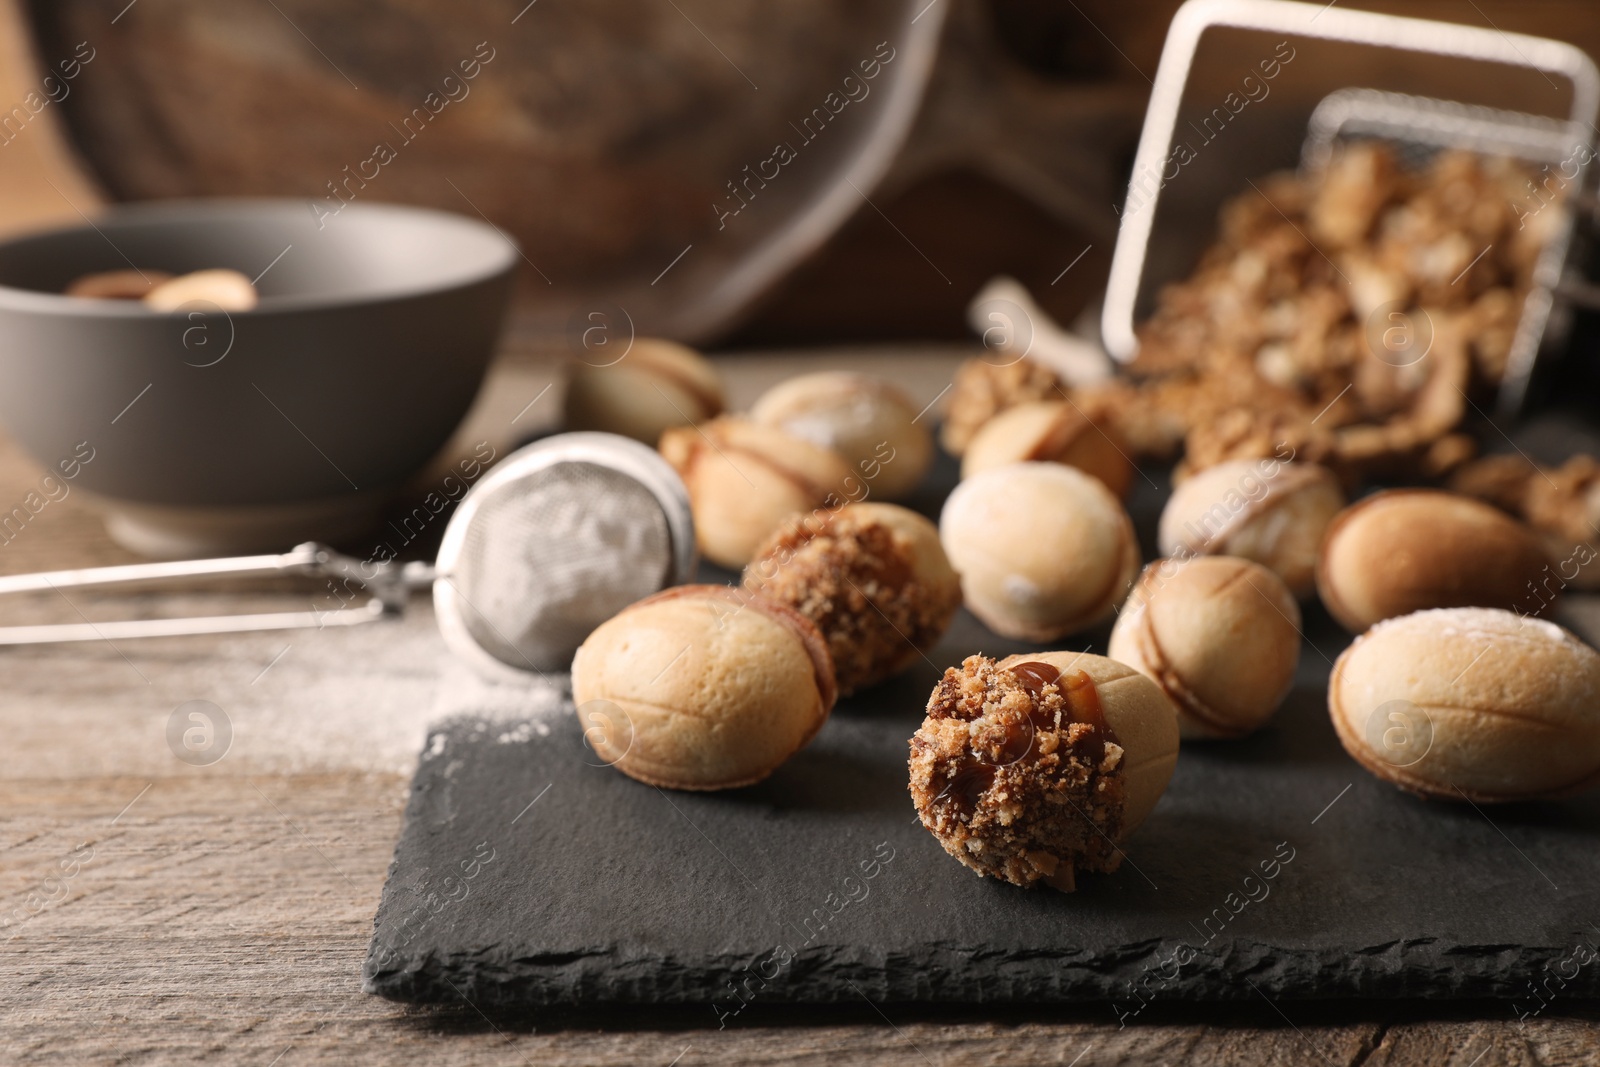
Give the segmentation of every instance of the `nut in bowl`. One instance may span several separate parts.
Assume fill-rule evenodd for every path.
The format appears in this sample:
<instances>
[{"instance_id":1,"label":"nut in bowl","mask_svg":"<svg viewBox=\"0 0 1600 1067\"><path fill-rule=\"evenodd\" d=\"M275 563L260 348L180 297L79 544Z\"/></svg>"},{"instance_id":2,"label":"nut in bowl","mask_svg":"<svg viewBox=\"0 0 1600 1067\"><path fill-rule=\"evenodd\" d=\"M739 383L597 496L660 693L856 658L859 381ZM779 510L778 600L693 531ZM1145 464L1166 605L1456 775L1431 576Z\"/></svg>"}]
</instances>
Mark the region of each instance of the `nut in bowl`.
<instances>
[{"instance_id":1,"label":"nut in bowl","mask_svg":"<svg viewBox=\"0 0 1600 1067\"><path fill-rule=\"evenodd\" d=\"M64 295L93 299L141 300L153 290L172 280L173 276L167 272L153 269L125 269L90 273L75 279L63 289Z\"/></svg>"},{"instance_id":2,"label":"nut in bowl","mask_svg":"<svg viewBox=\"0 0 1600 1067\"><path fill-rule=\"evenodd\" d=\"M116 208L88 225L16 238L0 244L0 329L8 339L0 358L0 422L37 462L52 468L84 441L97 453L76 480L108 509L108 530L124 545L147 555L180 556L277 549L297 541L355 536L375 522L388 496L424 467L454 432L478 392L500 327L518 254L501 233L476 220L418 208L356 203L321 230L302 201L219 200L166 202ZM63 292L84 275L128 269L123 254L151 277L228 268L260 294L248 311L208 296L210 283L185 293L174 311L157 311L141 299L88 299ZM93 296L142 296L103 288Z\"/></svg>"},{"instance_id":3,"label":"nut in bowl","mask_svg":"<svg viewBox=\"0 0 1600 1067\"><path fill-rule=\"evenodd\" d=\"M250 279L238 271L225 269L210 269L191 272L160 283L143 296L144 305L162 313L179 311L190 305L210 306L225 312L248 311L259 305L259 295Z\"/></svg>"}]
</instances>

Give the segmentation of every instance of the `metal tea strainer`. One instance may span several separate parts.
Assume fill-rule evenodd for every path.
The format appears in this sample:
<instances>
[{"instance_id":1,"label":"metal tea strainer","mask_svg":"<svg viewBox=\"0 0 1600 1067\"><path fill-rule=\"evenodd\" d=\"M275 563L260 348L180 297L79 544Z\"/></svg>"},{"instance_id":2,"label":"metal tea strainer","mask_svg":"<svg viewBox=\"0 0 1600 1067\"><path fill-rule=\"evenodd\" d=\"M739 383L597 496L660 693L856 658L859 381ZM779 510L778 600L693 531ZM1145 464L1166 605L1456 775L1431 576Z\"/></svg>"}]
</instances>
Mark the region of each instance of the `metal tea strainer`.
<instances>
[{"instance_id":1,"label":"metal tea strainer","mask_svg":"<svg viewBox=\"0 0 1600 1067\"><path fill-rule=\"evenodd\" d=\"M361 561L309 542L283 554L68 570L0 578L0 594L116 585L195 577L230 578L292 574L319 576L371 595L363 606L348 609L0 628L0 645L12 645L354 625L400 614L411 591L431 584L440 631L451 650L490 677L510 680L568 668L575 650L594 628L627 605L688 578L695 562L695 539L687 492L674 470L655 451L633 440L605 433L566 433L531 444L506 457L466 494L447 525L435 564Z\"/></svg>"}]
</instances>

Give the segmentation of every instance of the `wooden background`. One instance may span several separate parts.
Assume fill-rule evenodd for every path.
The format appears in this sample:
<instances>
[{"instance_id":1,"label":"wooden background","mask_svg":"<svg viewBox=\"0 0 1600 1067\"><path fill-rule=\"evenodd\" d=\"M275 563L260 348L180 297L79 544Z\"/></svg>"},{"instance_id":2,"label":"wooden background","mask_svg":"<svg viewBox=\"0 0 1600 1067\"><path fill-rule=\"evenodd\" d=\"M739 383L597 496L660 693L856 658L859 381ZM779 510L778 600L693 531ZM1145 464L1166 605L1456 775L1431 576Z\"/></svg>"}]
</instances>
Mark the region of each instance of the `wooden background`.
<instances>
[{"instance_id":1,"label":"wooden background","mask_svg":"<svg viewBox=\"0 0 1600 1067\"><path fill-rule=\"evenodd\" d=\"M498 147L495 129L524 130L530 116L495 80L519 83L502 16L523 6L513 0L465 0L445 7L412 0L279 0L208 4L201 0L5 0L5 18L14 24L18 6L54 14L40 21L61 34L45 58L54 63L85 36L101 48L65 104L45 109L46 128L77 109L93 164L130 195L323 193L323 182L399 108L391 88L435 77L428 36L476 41L480 31L508 46L455 130L440 129L411 149L386 179L382 196L470 211L445 178L460 179L484 213L522 239L532 261L593 259L571 237L571 219L600 220L619 228L593 245L628 250L641 224L615 205L627 192L595 158L576 188L541 197L528 176L569 150ZM1089 111L1125 95L1135 104L1120 139L1130 162L1139 106L1157 67L1168 21L1180 0L936 0L948 8L944 56L929 89L940 101L916 123L901 163L833 238L763 299L726 342L735 347L966 337L965 304L997 272L1017 277L1055 317L1068 321L1093 298L1110 265L1111 243L1058 211L1007 162L1009 141L1028 142L1018 154L1048 170L1073 100ZM1565 39L1600 56L1600 23L1591 0L1335 0L1343 8L1367 8ZM39 152L58 162L60 139L41 127L0 150L0 228L14 219L77 218L74 207L15 160ZM745 85L693 29L662 2L673 48L703 56L714 81ZM561 69L550 80L572 88L577 108L603 96L604 79ZM319 37L342 66L373 70L376 83L354 92L310 42ZM685 0L685 15L740 9L747 0ZM56 185L86 211L94 199L79 179ZM550 13L578 19L570 8L531 8L518 32ZM950 60L971 50L985 57L963 77L940 72L967 69ZM1109 196L1098 207L1102 234L1117 222ZM14 61L25 49L13 28L0 42ZM205 8L204 27L182 33L186 12ZM14 77L5 100L14 101L37 81ZM589 38L580 42L588 59L613 54ZM530 266L523 271L530 293L547 287ZM1002 127L986 143L985 116ZM598 151L580 137L573 154ZM1063 268L1088 249L1079 265L1063 277ZM1043 118L1018 117L1031 103ZM962 96L983 98L963 112Z\"/></svg>"}]
</instances>

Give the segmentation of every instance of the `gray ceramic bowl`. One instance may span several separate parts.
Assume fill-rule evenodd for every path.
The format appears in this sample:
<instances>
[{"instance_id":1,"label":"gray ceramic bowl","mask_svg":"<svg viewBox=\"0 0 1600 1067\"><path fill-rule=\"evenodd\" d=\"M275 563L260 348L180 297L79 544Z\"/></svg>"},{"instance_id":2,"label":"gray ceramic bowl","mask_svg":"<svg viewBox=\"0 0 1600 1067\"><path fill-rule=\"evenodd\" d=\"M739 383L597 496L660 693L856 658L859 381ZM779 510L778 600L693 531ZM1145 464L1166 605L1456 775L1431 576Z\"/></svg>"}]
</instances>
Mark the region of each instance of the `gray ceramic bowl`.
<instances>
[{"instance_id":1,"label":"gray ceramic bowl","mask_svg":"<svg viewBox=\"0 0 1600 1067\"><path fill-rule=\"evenodd\" d=\"M320 226L304 201L212 200L155 203L118 208L87 225L0 242L0 424L48 470L108 502L112 536L140 552L167 556L286 547L299 539L349 536L371 520L387 496L427 463L459 424L481 385L505 311L518 250L499 231L474 219L411 207L355 203ZM159 314L138 303L60 296L67 283L86 273L130 267L176 273L224 266L258 279L259 307L229 314L202 303Z\"/></svg>"}]
</instances>

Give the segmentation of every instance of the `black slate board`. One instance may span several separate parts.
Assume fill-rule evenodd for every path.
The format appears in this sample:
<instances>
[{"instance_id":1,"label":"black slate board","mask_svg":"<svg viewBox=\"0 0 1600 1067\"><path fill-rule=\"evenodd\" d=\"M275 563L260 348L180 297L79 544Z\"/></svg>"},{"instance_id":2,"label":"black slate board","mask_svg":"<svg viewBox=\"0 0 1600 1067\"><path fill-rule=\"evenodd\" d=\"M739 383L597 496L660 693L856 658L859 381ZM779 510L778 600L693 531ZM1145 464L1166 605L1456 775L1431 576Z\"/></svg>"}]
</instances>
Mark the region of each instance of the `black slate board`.
<instances>
[{"instance_id":1,"label":"black slate board","mask_svg":"<svg viewBox=\"0 0 1600 1067\"><path fill-rule=\"evenodd\" d=\"M574 715L519 729L468 717L439 726L423 753L363 974L368 992L409 1001L469 1001L485 1010L636 1003L704 1005L709 1021L730 1022L750 1003L880 1002L1043 1003L1101 999L1130 1021L1146 1003L1257 998L1507 998L1507 1013L1537 1012L1544 1000L1600 996L1600 798L1485 808L1418 800L1372 778L1342 752L1324 709L1327 673L1348 638L1313 606L1295 691L1269 727L1244 742L1185 743L1171 786L1112 876L1080 875L1078 892L1026 891L969 873L916 824L906 785L907 744L938 671L976 650L996 656L1039 647L998 640L964 612L926 664L839 707L816 740L761 786L713 795L658 791L595 763ZM1163 494L1145 486L1132 508L1145 531ZM1105 631L1068 647L1103 650Z\"/></svg>"}]
</instances>

